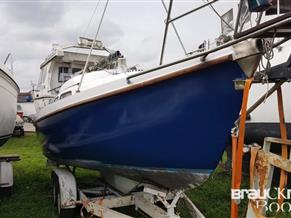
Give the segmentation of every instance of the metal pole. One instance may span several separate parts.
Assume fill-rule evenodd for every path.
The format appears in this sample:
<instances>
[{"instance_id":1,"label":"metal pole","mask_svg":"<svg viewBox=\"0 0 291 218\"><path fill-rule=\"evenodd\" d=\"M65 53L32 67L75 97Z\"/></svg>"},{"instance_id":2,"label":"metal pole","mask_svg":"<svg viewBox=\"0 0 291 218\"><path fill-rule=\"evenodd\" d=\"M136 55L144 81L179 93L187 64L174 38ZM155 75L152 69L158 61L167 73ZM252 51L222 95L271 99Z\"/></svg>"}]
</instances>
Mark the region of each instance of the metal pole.
<instances>
[{"instance_id":1,"label":"metal pole","mask_svg":"<svg viewBox=\"0 0 291 218\"><path fill-rule=\"evenodd\" d=\"M171 22L172 22L185 16L194 12L203 8L216 2L217 1L219 0L214 0L210 2L208 2L192 10L178 16L168 21Z\"/></svg>"},{"instance_id":2,"label":"metal pole","mask_svg":"<svg viewBox=\"0 0 291 218\"><path fill-rule=\"evenodd\" d=\"M175 32L179 42L185 54L186 56L187 54L187 52L183 44L177 29L176 28L175 24L173 23L171 23L172 26ZM161 1L166 12L167 14L168 12L168 11L164 2L164 0L161 0Z\"/></svg>"},{"instance_id":3,"label":"metal pole","mask_svg":"<svg viewBox=\"0 0 291 218\"><path fill-rule=\"evenodd\" d=\"M286 23L290 21L291 21L291 18L289 18L286 20L281 21L276 24L269 26L271 27L266 27L259 30L253 33L249 34L246 35L230 41L214 48L189 57L187 57L183 59L169 63L162 66L160 66L144 71L131 75L127 77L127 79L128 83L130 79L138 76L142 75L167 67L177 64L200 57L207 56L207 55L223 49L232 45L253 37L253 38L264 32L271 29L272 28Z\"/></svg>"},{"instance_id":4,"label":"metal pole","mask_svg":"<svg viewBox=\"0 0 291 218\"><path fill-rule=\"evenodd\" d=\"M173 0L170 0L169 5L168 13L166 22L165 27L164 35L163 39L163 43L161 52L160 61L160 65L162 65L163 60L164 52L166 41L168 29L170 17L172 8Z\"/></svg>"},{"instance_id":5,"label":"metal pole","mask_svg":"<svg viewBox=\"0 0 291 218\"><path fill-rule=\"evenodd\" d=\"M102 14L100 22L93 41L88 55L86 61L85 65L83 69L82 74L78 87L77 92L80 92L80 88L83 81L84 76L86 72L88 66L89 60L91 56L93 49L95 43L101 26L103 20L108 4L109 0L107 0L106 3L105 7Z\"/></svg>"},{"instance_id":6,"label":"metal pole","mask_svg":"<svg viewBox=\"0 0 291 218\"><path fill-rule=\"evenodd\" d=\"M240 21L241 14L243 2L245 0L240 0L238 13L237 16L236 23L234 31L234 35L237 34L238 28Z\"/></svg>"},{"instance_id":7,"label":"metal pole","mask_svg":"<svg viewBox=\"0 0 291 218\"><path fill-rule=\"evenodd\" d=\"M263 14L263 12L260 12L257 22L257 24L258 26L261 22Z\"/></svg>"},{"instance_id":8,"label":"metal pole","mask_svg":"<svg viewBox=\"0 0 291 218\"><path fill-rule=\"evenodd\" d=\"M224 24L225 24L232 30L234 30L232 26L223 19L223 18L212 5L211 3L209 6L213 11L221 20Z\"/></svg>"},{"instance_id":9,"label":"metal pole","mask_svg":"<svg viewBox=\"0 0 291 218\"><path fill-rule=\"evenodd\" d=\"M277 47L286 42L290 40L291 38L291 37L287 37L278 42L273 44L273 48Z\"/></svg>"}]
</instances>

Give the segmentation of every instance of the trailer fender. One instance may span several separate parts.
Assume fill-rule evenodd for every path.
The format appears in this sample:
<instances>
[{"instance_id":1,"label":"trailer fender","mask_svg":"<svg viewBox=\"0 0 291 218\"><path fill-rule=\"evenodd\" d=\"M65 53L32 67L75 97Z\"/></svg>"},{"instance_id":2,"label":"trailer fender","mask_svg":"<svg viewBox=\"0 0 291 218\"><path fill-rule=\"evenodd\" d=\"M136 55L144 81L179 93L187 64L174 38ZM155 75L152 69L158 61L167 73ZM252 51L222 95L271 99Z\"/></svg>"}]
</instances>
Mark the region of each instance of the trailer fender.
<instances>
[{"instance_id":1,"label":"trailer fender","mask_svg":"<svg viewBox=\"0 0 291 218\"><path fill-rule=\"evenodd\" d=\"M56 169L54 169L53 172L57 178L58 184L59 184L59 188L61 204L61 208L75 208L76 206L75 201L77 201L77 187L76 180L73 174L67 170L66 169L62 169L58 168Z\"/></svg>"},{"instance_id":2,"label":"trailer fender","mask_svg":"<svg viewBox=\"0 0 291 218\"><path fill-rule=\"evenodd\" d=\"M14 186L13 185L13 170L12 163L8 162L0 162L0 188L5 188Z\"/></svg>"}]
</instances>

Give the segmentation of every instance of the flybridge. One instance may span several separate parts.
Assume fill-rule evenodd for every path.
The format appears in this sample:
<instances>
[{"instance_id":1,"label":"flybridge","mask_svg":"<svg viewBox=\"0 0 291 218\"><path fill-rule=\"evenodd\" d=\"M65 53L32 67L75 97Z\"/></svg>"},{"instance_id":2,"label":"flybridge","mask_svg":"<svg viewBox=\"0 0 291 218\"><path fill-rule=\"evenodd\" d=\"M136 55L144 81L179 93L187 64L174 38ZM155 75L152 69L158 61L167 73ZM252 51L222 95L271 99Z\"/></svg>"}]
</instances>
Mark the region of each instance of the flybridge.
<instances>
[{"instance_id":1,"label":"flybridge","mask_svg":"<svg viewBox=\"0 0 291 218\"><path fill-rule=\"evenodd\" d=\"M58 44L53 44L51 52L41 65L40 68L41 70L37 87L35 91L34 90L34 95L37 111L41 108L48 104L58 93L59 89L64 82L80 73L84 66L91 47L93 45L91 57L89 61L88 67L91 67L97 64L102 62L110 56L111 52L113 53L116 52L105 48L101 40L97 40L93 43L92 39L84 37L79 37L78 43L68 46L62 46Z\"/></svg>"},{"instance_id":2,"label":"flybridge","mask_svg":"<svg viewBox=\"0 0 291 218\"><path fill-rule=\"evenodd\" d=\"M93 41L94 40L89 38L83 37L79 37L77 45L65 46L65 47L58 44L53 44L52 47L52 51L41 65L40 69L41 68L43 67L54 58L58 56L58 57L62 57L64 56L64 52L76 53L83 54L87 55L89 50L92 45ZM93 55L109 56L109 53L106 48L104 48L102 41L98 40L97 39L94 43L93 48Z\"/></svg>"},{"instance_id":3,"label":"flybridge","mask_svg":"<svg viewBox=\"0 0 291 218\"><path fill-rule=\"evenodd\" d=\"M81 48L82 47L90 48L92 45L93 43L93 48L95 48L99 49L103 48L103 43L99 40L95 40L95 43L93 39L85 37L79 37L78 44Z\"/></svg>"}]
</instances>

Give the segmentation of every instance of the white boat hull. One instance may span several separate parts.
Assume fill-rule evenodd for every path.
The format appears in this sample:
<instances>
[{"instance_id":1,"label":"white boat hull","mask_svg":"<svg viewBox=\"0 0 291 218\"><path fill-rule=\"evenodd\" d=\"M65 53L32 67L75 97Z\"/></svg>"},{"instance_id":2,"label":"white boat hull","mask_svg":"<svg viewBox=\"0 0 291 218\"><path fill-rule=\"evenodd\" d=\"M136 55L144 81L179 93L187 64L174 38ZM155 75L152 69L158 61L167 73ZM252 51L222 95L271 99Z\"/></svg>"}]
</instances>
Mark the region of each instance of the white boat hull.
<instances>
[{"instance_id":1,"label":"white boat hull","mask_svg":"<svg viewBox=\"0 0 291 218\"><path fill-rule=\"evenodd\" d=\"M4 68L6 67L0 67L0 121L0 146L1 146L9 139L13 132L15 124L17 109L17 97L19 90L18 86L17 85L13 79L10 73Z\"/></svg>"}]
</instances>

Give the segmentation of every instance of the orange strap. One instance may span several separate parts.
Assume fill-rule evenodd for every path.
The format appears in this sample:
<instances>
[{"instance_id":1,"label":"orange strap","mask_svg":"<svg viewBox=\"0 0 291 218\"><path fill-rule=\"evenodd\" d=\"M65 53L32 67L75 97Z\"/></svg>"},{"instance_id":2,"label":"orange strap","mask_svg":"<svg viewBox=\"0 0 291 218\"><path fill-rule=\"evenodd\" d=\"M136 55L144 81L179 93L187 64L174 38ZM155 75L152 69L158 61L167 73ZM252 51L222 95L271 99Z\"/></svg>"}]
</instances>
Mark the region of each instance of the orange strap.
<instances>
[{"instance_id":1,"label":"orange strap","mask_svg":"<svg viewBox=\"0 0 291 218\"><path fill-rule=\"evenodd\" d=\"M237 136L232 136L232 183L231 185L232 189L235 189L235 172L236 164L237 148L237 140L238 140ZM232 200L231 203L231 217L237 217L238 215L238 206L234 200Z\"/></svg>"},{"instance_id":2,"label":"orange strap","mask_svg":"<svg viewBox=\"0 0 291 218\"><path fill-rule=\"evenodd\" d=\"M281 86L277 89L278 110L279 112L280 126L281 138L283 139L287 139L287 134L285 121L283 104L283 100ZM280 179L280 186L279 184L280 190L281 190L286 187L287 183L287 177L288 179L287 173L283 170L281 168ZM288 150L287 145L282 144L282 157L286 159L288 158ZM284 200L283 198L279 198L277 202L281 205L282 204Z\"/></svg>"},{"instance_id":3,"label":"orange strap","mask_svg":"<svg viewBox=\"0 0 291 218\"><path fill-rule=\"evenodd\" d=\"M238 137L239 138L235 137L232 138L233 148L236 151L233 151L233 155L232 184L232 189L239 189L241 184L242 172L242 167L243 149L245 132L245 128L246 116L248 99L249 93L253 79L254 78L250 78L246 80L244 90L242 103L241 110L241 114L239 126L239 133ZM238 216L238 206L234 200L232 200L231 203L231 218L237 218Z\"/></svg>"},{"instance_id":4,"label":"orange strap","mask_svg":"<svg viewBox=\"0 0 291 218\"><path fill-rule=\"evenodd\" d=\"M242 171L242 165L243 151L245 132L245 126L247 111L247 107L249 92L253 79L254 78L251 78L246 80L244 91L242 106L241 111L241 117L239 125L238 145L237 146L236 164L235 173L235 187L236 189L240 188L241 183Z\"/></svg>"}]
</instances>

